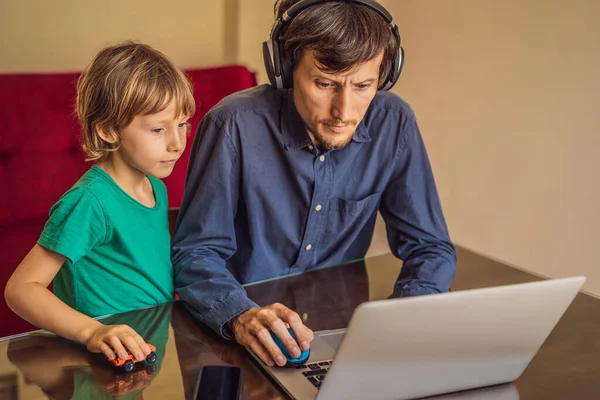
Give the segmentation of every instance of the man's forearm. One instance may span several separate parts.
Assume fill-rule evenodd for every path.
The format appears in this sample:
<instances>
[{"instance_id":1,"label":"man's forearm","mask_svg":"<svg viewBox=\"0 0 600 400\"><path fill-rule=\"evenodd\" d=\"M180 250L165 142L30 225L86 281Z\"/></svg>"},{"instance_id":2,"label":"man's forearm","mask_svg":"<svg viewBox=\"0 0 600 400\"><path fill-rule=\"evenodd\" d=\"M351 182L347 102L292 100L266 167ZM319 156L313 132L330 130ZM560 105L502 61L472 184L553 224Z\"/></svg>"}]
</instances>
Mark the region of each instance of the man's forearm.
<instances>
[{"instance_id":1,"label":"man's forearm","mask_svg":"<svg viewBox=\"0 0 600 400\"><path fill-rule=\"evenodd\" d=\"M243 287L232 276L228 279L223 279L191 281L186 286L185 280L179 279L177 292L187 308L194 317L213 330L222 337L226 339L233 339L231 332L228 328L228 323L235 317L251 308L258 307L256 303L249 299Z\"/></svg>"},{"instance_id":2,"label":"man's forearm","mask_svg":"<svg viewBox=\"0 0 600 400\"><path fill-rule=\"evenodd\" d=\"M398 297L440 293L449 291L451 284L455 278L456 266L456 254L454 246L449 242L444 241L432 245L427 249L420 250L419 252L410 256L405 260L398 279L394 287L394 296Z\"/></svg>"}]
</instances>

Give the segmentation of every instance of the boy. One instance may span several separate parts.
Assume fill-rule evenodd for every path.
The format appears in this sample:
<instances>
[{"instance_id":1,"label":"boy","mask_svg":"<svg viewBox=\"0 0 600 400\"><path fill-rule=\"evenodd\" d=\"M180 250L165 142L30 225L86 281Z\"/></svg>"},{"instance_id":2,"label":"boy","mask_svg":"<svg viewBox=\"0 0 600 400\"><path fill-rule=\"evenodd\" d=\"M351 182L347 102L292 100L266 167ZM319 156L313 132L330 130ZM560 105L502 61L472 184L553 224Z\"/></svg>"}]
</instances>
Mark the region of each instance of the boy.
<instances>
[{"instance_id":1,"label":"boy","mask_svg":"<svg viewBox=\"0 0 600 400\"><path fill-rule=\"evenodd\" d=\"M127 325L106 326L93 318L172 301L174 294L167 212L168 208L166 188L160 179L168 176L184 150L189 127L187 121L194 113L195 107L191 84L186 77L166 56L147 45L127 42L101 50L80 77L77 89L77 114L83 129L84 149L94 165L59 200L51 209L50 216L38 241L13 274L5 289L6 301L13 311L35 325L69 339L81 342L92 352L102 352L110 359L127 357L126 348L140 362L151 352L143 338ZM54 279L54 294L46 288Z\"/></svg>"}]
</instances>

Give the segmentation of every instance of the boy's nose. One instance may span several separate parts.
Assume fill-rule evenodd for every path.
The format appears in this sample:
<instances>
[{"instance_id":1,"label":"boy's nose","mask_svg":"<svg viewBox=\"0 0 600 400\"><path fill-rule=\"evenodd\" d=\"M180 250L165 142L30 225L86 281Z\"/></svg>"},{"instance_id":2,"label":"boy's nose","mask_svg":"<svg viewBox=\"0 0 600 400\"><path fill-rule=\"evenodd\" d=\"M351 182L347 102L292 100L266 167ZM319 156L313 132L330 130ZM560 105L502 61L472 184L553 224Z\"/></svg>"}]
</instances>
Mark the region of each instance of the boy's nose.
<instances>
[{"instance_id":1,"label":"boy's nose","mask_svg":"<svg viewBox=\"0 0 600 400\"><path fill-rule=\"evenodd\" d=\"M169 152L182 152L185 147L186 139L185 133L183 134L178 133L180 132L175 132L171 137L171 139L168 144L168 148L167 148Z\"/></svg>"}]
</instances>

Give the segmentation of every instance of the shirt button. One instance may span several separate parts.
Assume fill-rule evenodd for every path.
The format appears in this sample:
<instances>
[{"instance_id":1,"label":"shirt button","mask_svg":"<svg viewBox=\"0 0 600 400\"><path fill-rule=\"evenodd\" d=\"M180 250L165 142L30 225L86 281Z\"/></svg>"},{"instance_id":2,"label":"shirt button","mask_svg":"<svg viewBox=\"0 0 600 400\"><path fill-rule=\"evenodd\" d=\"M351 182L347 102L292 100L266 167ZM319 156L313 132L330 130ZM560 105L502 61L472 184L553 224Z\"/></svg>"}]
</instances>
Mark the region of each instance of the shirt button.
<instances>
[{"instance_id":1,"label":"shirt button","mask_svg":"<svg viewBox=\"0 0 600 400\"><path fill-rule=\"evenodd\" d=\"M324 162L325 160L325 156L323 155L322 154L319 158L321 162Z\"/></svg>"},{"instance_id":2,"label":"shirt button","mask_svg":"<svg viewBox=\"0 0 600 400\"><path fill-rule=\"evenodd\" d=\"M312 151L314 147L312 146L314 145L308 145L308 149Z\"/></svg>"},{"instance_id":3,"label":"shirt button","mask_svg":"<svg viewBox=\"0 0 600 400\"><path fill-rule=\"evenodd\" d=\"M318 205L315 207L316 211L320 211L322 208L322 206L320 205Z\"/></svg>"},{"instance_id":4,"label":"shirt button","mask_svg":"<svg viewBox=\"0 0 600 400\"><path fill-rule=\"evenodd\" d=\"M307 250L305 251L310 251L312 249L312 245L310 244L308 245L307 245L305 249Z\"/></svg>"}]
</instances>

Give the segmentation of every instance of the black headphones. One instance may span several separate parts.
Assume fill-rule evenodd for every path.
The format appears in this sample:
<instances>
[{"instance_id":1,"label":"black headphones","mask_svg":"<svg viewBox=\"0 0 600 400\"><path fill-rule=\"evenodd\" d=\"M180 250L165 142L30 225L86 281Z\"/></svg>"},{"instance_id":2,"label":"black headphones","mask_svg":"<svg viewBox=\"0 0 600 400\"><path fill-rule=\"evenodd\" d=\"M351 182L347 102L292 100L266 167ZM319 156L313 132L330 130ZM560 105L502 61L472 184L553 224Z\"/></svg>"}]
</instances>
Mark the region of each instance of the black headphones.
<instances>
[{"instance_id":1,"label":"black headphones","mask_svg":"<svg viewBox=\"0 0 600 400\"><path fill-rule=\"evenodd\" d=\"M263 42L263 57L267 74L270 82L272 86L279 89L286 88L291 88L293 85L292 72L292 66L284 59L284 43L281 34L283 27L304 10L315 5L321 4L332 1L355 3L369 7L383 17L389 24L392 30L394 36L398 42L398 57L394 61L391 67L389 75L383 84L380 90L388 90L392 88L399 78L402 69L404 58L404 51L401 45L401 40L399 31L397 26L393 21L391 14L383 7L373 0L300 0L287 10L276 23L271 31L270 40Z\"/></svg>"}]
</instances>

